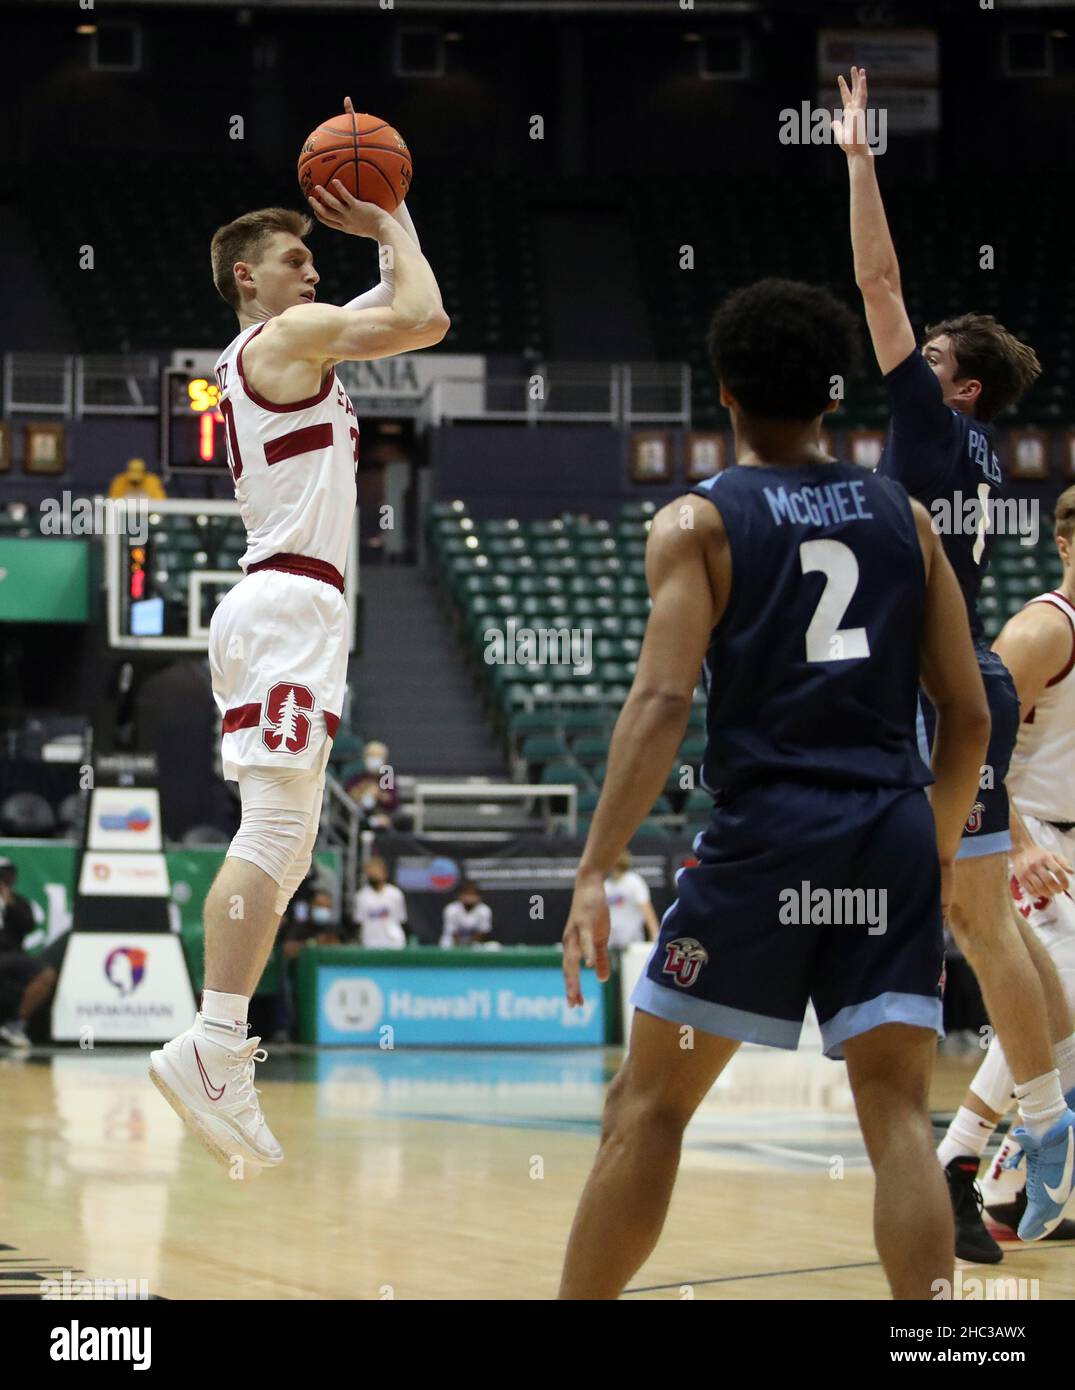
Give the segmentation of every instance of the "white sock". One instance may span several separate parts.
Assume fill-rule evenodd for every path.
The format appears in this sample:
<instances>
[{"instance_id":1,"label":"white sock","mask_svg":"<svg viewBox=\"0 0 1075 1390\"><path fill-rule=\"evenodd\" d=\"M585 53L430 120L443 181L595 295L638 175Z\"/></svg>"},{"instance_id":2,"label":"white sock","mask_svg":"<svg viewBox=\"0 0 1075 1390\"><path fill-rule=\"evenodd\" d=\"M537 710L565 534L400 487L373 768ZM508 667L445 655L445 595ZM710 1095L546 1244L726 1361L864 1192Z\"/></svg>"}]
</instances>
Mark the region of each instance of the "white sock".
<instances>
[{"instance_id":1,"label":"white sock","mask_svg":"<svg viewBox=\"0 0 1075 1390\"><path fill-rule=\"evenodd\" d=\"M1042 1138L1047 1131L1067 1110L1061 1091L1058 1071L1054 1070L1021 1084L1017 1083L1014 1092L1020 1115L1027 1131L1036 1138Z\"/></svg>"},{"instance_id":2,"label":"white sock","mask_svg":"<svg viewBox=\"0 0 1075 1390\"><path fill-rule=\"evenodd\" d=\"M232 1037L239 1036L245 1040L247 1029L249 998L242 996L203 989L201 1014L207 1029Z\"/></svg>"},{"instance_id":3,"label":"white sock","mask_svg":"<svg viewBox=\"0 0 1075 1390\"><path fill-rule=\"evenodd\" d=\"M946 1168L953 1158L966 1155L981 1157L995 1129L995 1123L980 1116L968 1108L961 1106L951 1123L937 1150L938 1159L942 1167Z\"/></svg>"},{"instance_id":4,"label":"white sock","mask_svg":"<svg viewBox=\"0 0 1075 1390\"><path fill-rule=\"evenodd\" d=\"M1054 1046L1054 1060L1059 1073L1061 1090L1066 1096L1075 1086L1075 1033Z\"/></svg>"}]
</instances>

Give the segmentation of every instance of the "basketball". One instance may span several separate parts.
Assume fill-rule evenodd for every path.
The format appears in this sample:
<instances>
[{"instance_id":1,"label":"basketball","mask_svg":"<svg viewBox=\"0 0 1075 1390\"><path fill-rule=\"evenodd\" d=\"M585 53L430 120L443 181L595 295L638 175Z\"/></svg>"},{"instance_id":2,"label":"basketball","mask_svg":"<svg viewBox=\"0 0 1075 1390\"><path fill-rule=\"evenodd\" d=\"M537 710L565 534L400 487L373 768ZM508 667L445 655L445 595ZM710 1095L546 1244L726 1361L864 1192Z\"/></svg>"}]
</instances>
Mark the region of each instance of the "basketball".
<instances>
[{"instance_id":1,"label":"basketball","mask_svg":"<svg viewBox=\"0 0 1075 1390\"><path fill-rule=\"evenodd\" d=\"M345 113L331 118L317 127L303 144L298 161L298 179L304 195L309 198L317 184L328 188L333 179L339 179L353 196L393 212L407 196L412 178L412 162L408 147L398 131L377 116L361 113Z\"/></svg>"}]
</instances>

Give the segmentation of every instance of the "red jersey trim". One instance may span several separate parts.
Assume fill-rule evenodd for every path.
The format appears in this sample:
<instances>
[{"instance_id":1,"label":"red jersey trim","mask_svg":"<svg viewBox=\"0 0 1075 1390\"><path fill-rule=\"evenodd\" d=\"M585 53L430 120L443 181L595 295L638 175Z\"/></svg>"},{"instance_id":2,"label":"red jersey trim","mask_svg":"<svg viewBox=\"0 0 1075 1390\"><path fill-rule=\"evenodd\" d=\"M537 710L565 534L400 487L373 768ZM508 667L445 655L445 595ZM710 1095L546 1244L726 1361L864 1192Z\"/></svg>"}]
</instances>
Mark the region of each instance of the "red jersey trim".
<instances>
[{"instance_id":1,"label":"red jersey trim","mask_svg":"<svg viewBox=\"0 0 1075 1390\"><path fill-rule=\"evenodd\" d=\"M260 723L262 707L260 701L228 709L223 716L222 725L222 733L235 732L244 728L257 727Z\"/></svg>"},{"instance_id":2,"label":"red jersey trim","mask_svg":"<svg viewBox=\"0 0 1075 1390\"><path fill-rule=\"evenodd\" d=\"M256 727L260 725L262 705L258 702L232 708L225 712L222 722L222 733L235 732L243 728ZM340 715L322 711L329 738L335 739L340 721Z\"/></svg>"},{"instance_id":3,"label":"red jersey trim","mask_svg":"<svg viewBox=\"0 0 1075 1390\"><path fill-rule=\"evenodd\" d=\"M333 565L325 561L296 554L281 553L247 566L247 576L263 570L273 570L302 575L329 584L340 592L344 592L344 578Z\"/></svg>"},{"instance_id":4,"label":"red jersey trim","mask_svg":"<svg viewBox=\"0 0 1075 1390\"><path fill-rule=\"evenodd\" d=\"M320 389L316 395L294 403L278 404L271 402L257 393L247 380L243 365L243 353L251 341L256 338L265 325L261 324L250 336L239 350L237 357L238 372L245 392L249 399L261 408L274 413L292 413L313 407L325 400L332 386L335 376L333 368Z\"/></svg>"},{"instance_id":5,"label":"red jersey trim","mask_svg":"<svg viewBox=\"0 0 1075 1390\"><path fill-rule=\"evenodd\" d=\"M264 446L264 452L267 465L271 466L287 459L306 453L331 448L333 443L333 427L330 422L303 427L286 433L266 442Z\"/></svg>"}]
</instances>

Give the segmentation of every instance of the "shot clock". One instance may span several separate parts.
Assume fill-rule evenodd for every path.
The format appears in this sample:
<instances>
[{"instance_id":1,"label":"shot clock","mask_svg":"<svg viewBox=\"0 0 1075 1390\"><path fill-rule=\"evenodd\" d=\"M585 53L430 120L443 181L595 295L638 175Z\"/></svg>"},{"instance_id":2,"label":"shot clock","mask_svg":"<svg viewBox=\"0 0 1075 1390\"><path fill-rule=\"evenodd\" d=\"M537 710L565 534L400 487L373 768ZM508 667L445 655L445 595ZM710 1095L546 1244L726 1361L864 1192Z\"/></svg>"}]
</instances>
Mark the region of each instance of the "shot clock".
<instances>
[{"instance_id":1,"label":"shot clock","mask_svg":"<svg viewBox=\"0 0 1075 1390\"><path fill-rule=\"evenodd\" d=\"M213 376L188 368L168 368L161 374L161 461L163 474L211 474L227 478L226 425L219 406L220 389Z\"/></svg>"}]
</instances>

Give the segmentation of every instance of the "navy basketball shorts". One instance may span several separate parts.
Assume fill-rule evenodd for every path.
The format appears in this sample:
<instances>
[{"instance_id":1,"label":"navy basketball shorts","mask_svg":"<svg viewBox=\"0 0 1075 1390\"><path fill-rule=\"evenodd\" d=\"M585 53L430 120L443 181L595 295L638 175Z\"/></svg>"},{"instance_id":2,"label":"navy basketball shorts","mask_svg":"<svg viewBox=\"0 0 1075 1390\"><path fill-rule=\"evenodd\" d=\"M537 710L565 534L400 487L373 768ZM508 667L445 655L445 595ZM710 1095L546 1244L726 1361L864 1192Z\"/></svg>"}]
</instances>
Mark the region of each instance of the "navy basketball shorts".
<instances>
[{"instance_id":1,"label":"navy basketball shorts","mask_svg":"<svg viewBox=\"0 0 1075 1390\"><path fill-rule=\"evenodd\" d=\"M998 655L982 644L976 642L975 647L992 721L989 744L976 798L964 828L957 859L962 860L1009 852L1011 848L1009 805L1005 781L1017 738L1020 719L1019 701L1012 677ZM919 750L924 760L929 763L936 725L935 710L923 693L919 696L918 734Z\"/></svg>"},{"instance_id":2,"label":"navy basketball shorts","mask_svg":"<svg viewBox=\"0 0 1075 1390\"><path fill-rule=\"evenodd\" d=\"M715 806L710 824L694 843L699 865L679 871L677 899L665 914L655 948L630 1000L635 1007L658 1017L724 1037L795 1050L809 1000L814 1003L826 1055L841 1060L845 1041L890 1022L932 1029L943 1038L941 991L943 947L939 868L932 812L923 789L843 788L784 782L754 786Z\"/></svg>"}]
</instances>

